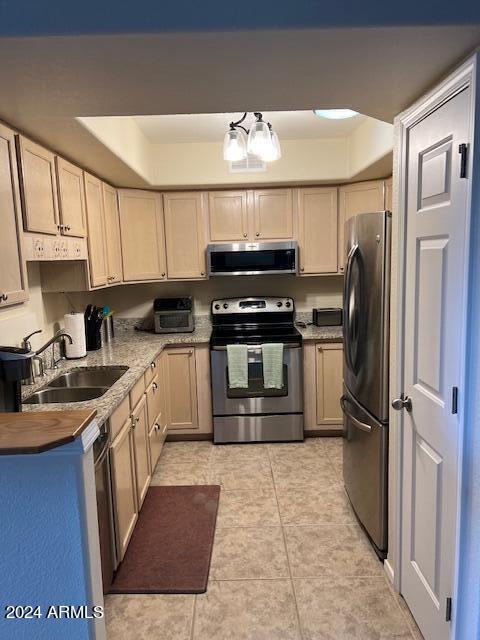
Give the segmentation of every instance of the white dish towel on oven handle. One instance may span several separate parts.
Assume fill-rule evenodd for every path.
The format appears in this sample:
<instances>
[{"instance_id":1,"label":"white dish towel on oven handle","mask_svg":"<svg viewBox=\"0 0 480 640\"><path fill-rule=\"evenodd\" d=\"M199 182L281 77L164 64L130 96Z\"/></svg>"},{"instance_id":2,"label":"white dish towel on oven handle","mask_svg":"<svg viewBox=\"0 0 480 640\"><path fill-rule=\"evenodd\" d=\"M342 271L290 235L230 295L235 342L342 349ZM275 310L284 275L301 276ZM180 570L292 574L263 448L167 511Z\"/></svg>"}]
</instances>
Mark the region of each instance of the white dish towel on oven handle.
<instances>
[{"instance_id":1,"label":"white dish towel on oven handle","mask_svg":"<svg viewBox=\"0 0 480 640\"><path fill-rule=\"evenodd\" d=\"M229 383L229 388L248 388L248 346L240 344L231 344L227 346L228 385Z\"/></svg>"},{"instance_id":2,"label":"white dish towel on oven handle","mask_svg":"<svg viewBox=\"0 0 480 640\"><path fill-rule=\"evenodd\" d=\"M264 343L262 347L264 389L283 389L283 351L284 347L283 343Z\"/></svg>"}]
</instances>

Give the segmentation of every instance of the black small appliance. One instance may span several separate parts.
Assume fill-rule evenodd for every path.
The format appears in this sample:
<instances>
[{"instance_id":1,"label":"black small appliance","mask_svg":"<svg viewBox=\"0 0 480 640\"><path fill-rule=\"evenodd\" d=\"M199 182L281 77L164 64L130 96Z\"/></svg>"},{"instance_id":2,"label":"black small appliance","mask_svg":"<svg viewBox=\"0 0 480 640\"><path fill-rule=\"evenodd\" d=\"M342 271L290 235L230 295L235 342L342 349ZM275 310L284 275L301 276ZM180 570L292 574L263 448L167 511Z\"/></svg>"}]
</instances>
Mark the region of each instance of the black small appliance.
<instances>
[{"instance_id":1,"label":"black small appliance","mask_svg":"<svg viewBox=\"0 0 480 640\"><path fill-rule=\"evenodd\" d=\"M5 346L0 346L0 412L21 412L21 384L22 380L30 378L32 373L32 358L34 353L28 349Z\"/></svg>"},{"instance_id":2,"label":"black small appliance","mask_svg":"<svg viewBox=\"0 0 480 640\"><path fill-rule=\"evenodd\" d=\"M155 333L164 333L193 332L195 328L194 319L194 308L193 299L190 295L185 297L156 298L153 305L154 317L154 327Z\"/></svg>"},{"instance_id":3,"label":"black small appliance","mask_svg":"<svg viewBox=\"0 0 480 640\"><path fill-rule=\"evenodd\" d=\"M313 324L320 327L325 326L341 326L343 322L343 312L341 308L314 308L312 311L312 318Z\"/></svg>"}]
</instances>

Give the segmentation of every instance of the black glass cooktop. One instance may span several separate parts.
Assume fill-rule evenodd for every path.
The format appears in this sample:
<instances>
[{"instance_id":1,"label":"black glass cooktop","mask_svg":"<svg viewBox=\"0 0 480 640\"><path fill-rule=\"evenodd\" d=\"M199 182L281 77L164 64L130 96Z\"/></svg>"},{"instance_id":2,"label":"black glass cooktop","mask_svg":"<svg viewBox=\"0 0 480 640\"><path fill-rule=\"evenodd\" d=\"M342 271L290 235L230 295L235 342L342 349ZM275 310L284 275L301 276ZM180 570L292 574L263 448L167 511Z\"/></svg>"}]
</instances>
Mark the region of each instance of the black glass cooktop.
<instances>
[{"instance_id":1,"label":"black glass cooktop","mask_svg":"<svg viewBox=\"0 0 480 640\"><path fill-rule=\"evenodd\" d=\"M210 342L211 346L225 346L228 344L259 344L277 342L287 344L302 342L302 337L299 331L293 326L269 327L260 326L258 327L247 327L214 326Z\"/></svg>"}]
</instances>

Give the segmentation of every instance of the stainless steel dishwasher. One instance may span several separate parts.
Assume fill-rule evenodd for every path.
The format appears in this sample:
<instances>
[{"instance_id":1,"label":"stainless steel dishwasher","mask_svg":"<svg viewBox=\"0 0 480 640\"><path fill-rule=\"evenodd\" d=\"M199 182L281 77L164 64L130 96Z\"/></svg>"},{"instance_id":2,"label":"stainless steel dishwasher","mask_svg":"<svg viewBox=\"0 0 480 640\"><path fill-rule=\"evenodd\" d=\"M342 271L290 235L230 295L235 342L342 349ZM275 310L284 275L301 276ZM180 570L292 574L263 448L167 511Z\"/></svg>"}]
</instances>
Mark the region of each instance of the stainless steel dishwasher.
<instances>
[{"instance_id":1,"label":"stainless steel dishwasher","mask_svg":"<svg viewBox=\"0 0 480 640\"><path fill-rule=\"evenodd\" d=\"M103 588L104 593L107 593L112 582L114 571L117 565L116 558L113 514L110 469L109 450L109 438L106 423L101 428L101 432L94 444L94 454L95 476L97 507L99 531L101 561Z\"/></svg>"}]
</instances>

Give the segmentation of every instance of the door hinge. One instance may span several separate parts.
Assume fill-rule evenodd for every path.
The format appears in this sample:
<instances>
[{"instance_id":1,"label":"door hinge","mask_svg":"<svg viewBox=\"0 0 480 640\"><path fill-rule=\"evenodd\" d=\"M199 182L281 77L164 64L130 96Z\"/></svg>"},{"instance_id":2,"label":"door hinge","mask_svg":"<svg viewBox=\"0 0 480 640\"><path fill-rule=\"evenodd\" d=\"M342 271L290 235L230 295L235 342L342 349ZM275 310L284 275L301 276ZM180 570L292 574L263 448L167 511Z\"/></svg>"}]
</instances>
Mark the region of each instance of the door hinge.
<instances>
[{"instance_id":1,"label":"door hinge","mask_svg":"<svg viewBox=\"0 0 480 640\"><path fill-rule=\"evenodd\" d=\"M466 178L467 176L467 166L468 148L468 144L464 143L463 143L459 145L459 149L458 150L461 155L460 170L460 178Z\"/></svg>"},{"instance_id":2,"label":"door hinge","mask_svg":"<svg viewBox=\"0 0 480 640\"><path fill-rule=\"evenodd\" d=\"M445 618L447 622L451 621L452 609L452 599L451 597L447 597L446 600L446 618Z\"/></svg>"},{"instance_id":3,"label":"door hinge","mask_svg":"<svg viewBox=\"0 0 480 640\"><path fill-rule=\"evenodd\" d=\"M452 386L452 406L451 413L453 414L457 414L458 412L458 387L454 386L453 388Z\"/></svg>"}]
</instances>

